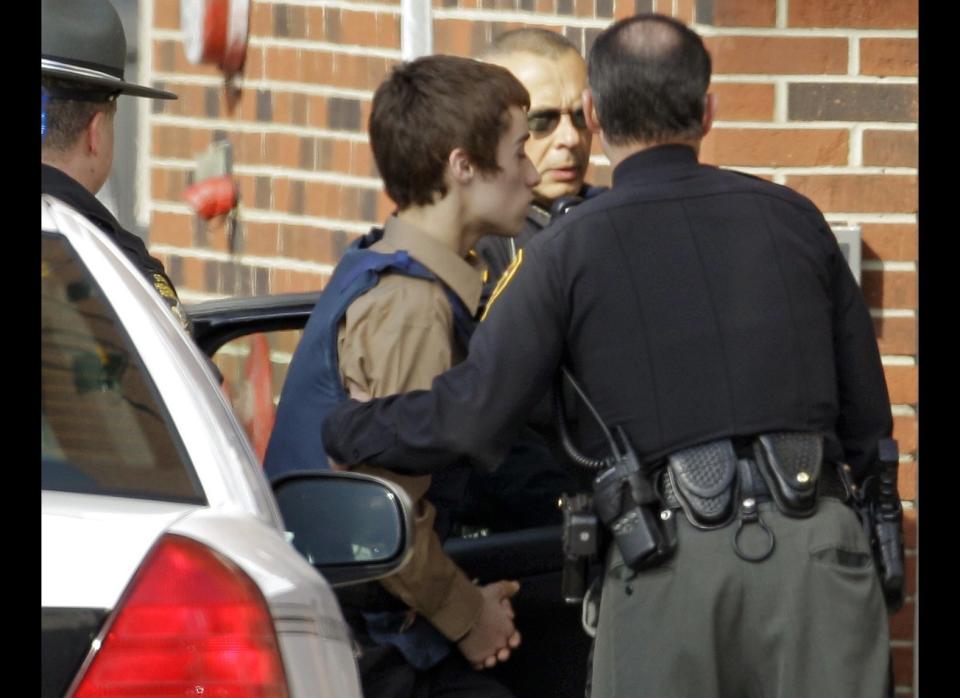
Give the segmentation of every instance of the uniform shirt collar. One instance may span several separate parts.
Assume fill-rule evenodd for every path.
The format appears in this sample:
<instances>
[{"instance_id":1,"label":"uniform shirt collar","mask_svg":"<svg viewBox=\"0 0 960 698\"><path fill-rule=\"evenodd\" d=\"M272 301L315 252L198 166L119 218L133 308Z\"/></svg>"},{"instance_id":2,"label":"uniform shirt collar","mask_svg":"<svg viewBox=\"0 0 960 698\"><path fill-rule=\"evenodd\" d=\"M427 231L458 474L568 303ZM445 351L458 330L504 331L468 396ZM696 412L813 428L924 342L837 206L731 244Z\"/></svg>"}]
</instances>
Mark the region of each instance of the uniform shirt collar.
<instances>
[{"instance_id":1,"label":"uniform shirt collar","mask_svg":"<svg viewBox=\"0 0 960 698\"><path fill-rule=\"evenodd\" d=\"M54 167L41 162L41 192L50 194L78 210L88 217L92 216L113 230L121 229L120 224L110 211L92 194L78 182L62 171Z\"/></svg>"},{"instance_id":2,"label":"uniform shirt collar","mask_svg":"<svg viewBox=\"0 0 960 698\"><path fill-rule=\"evenodd\" d=\"M640 184L681 178L694 172L700 167L696 152L691 146L678 144L668 144L645 149L626 158L614 170L612 176L613 187L616 188L625 184Z\"/></svg>"},{"instance_id":3,"label":"uniform shirt collar","mask_svg":"<svg viewBox=\"0 0 960 698\"><path fill-rule=\"evenodd\" d=\"M472 253L468 259L463 258L416 227L392 215L385 223L382 242L397 250L404 250L433 273L458 296L472 315L476 315L482 290L482 263L478 257Z\"/></svg>"}]
</instances>

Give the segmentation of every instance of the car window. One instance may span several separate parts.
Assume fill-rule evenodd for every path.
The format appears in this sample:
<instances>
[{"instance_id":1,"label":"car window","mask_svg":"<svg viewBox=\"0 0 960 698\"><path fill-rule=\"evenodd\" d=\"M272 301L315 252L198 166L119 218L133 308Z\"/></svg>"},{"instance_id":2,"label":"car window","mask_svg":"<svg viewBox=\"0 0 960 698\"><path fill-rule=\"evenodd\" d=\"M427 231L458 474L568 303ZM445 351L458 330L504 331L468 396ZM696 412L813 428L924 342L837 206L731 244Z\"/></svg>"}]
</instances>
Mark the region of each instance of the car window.
<instances>
[{"instance_id":1,"label":"car window","mask_svg":"<svg viewBox=\"0 0 960 698\"><path fill-rule=\"evenodd\" d=\"M222 388L230 401L238 420L242 424L259 459L262 464L270 434L273 427L276 408L293 353L302 335L302 330L283 330L251 334L231 340L218 349L212 358L223 376Z\"/></svg>"},{"instance_id":2,"label":"car window","mask_svg":"<svg viewBox=\"0 0 960 698\"><path fill-rule=\"evenodd\" d=\"M459 510L453 513L451 535L468 537L559 524L563 518L556 503L561 493L571 494L585 489L557 449L531 429L525 429L520 443L494 474L472 473L459 503ZM253 333L231 340L218 349L213 358L224 377L223 387L261 462L274 424L275 413L291 358L302 335L302 329Z\"/></svg>"},{"instance_id":3,"label":"car window","mask_svg":"<svg viewBox=\"0 0 960 698\"><path fill-rule=\"evenodd\" d=\"M41 479L42 489L72 492L203 503L203 493L190 462L155 387L127 333L104 294L63 235L42 232L41 237Z\"/></svg>"}]
</instances>

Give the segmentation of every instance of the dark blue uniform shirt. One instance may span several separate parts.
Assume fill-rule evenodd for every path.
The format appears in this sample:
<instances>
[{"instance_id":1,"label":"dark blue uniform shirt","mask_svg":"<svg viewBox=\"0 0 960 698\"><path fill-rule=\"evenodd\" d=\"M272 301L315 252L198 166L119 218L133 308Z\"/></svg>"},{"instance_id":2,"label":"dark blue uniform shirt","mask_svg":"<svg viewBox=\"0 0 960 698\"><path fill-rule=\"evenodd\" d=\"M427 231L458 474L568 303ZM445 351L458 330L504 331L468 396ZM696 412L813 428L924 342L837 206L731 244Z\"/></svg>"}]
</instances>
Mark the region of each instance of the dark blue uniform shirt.
<instances>
[{"instance_id":1,"label":"dark blue uniform shirt","mask_svg":"<svg viewBox=\"0 0 960 698\"><path fill-rule=\"evenodd\" d=\"M739 173L699 164L691 147L670 145L645 150L626 159L614 170L612 190L579 206L531 241L471 341L468 360L435 379L431 389L364 403L346 402L329 414L323 425L323 440L334 459L349 463L366 461L416 473L438 468L464 455L483 468L494 468L508 450L532 405L547 391L562 361L571 369L608 425L623 425L641 459L649 464L674 451L712 439L782 430L820 430L827 435L826 458L849 463L862 475L875 455L877 440L892 433L890 405L872 322L861 293L826 221L810 200L785 187ZM584 420L576 437L585 452L600 455L606 452L598 427Z\"/></svg>"}]
</instances>

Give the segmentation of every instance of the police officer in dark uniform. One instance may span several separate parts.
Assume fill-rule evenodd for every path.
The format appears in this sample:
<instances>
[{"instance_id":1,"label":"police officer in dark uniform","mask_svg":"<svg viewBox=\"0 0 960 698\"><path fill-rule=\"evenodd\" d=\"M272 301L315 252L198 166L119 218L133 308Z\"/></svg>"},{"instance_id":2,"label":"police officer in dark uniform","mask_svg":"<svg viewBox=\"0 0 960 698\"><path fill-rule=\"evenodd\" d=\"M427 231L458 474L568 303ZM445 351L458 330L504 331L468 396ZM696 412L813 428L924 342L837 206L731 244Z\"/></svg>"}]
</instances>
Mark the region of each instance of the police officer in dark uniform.
<instances>
[{"instance_id":1,"label":"police officer in dark uniform","mask_svg":"<svg viewBox=\"0 0 960 698\"><path fill-rule=\"evenodd\" d=\"M150 255L141 239L123 228L116 218L95 196L108 178L113 160L114 121L117 98L122 94L158 99L177 99L175 94L123 81L127 43L120 18L108 0L41 0L41 63L42 99L41 192L57 198L75 208L109 236L141 271L185 328L190 325L173 285L160 261Z\"/></svg>"},{"instance_id":2,"label":"police officer in dark uniform","mask_svg":"<svg viewBox=\"0 0 960 698\"><path fill-rule=\"evenodd\" d=\"M889 400L871 318L859 288L824 217L808 199L778 184L697 163L698 145L713 121L709 57L698 35L672 18L649 14L618 21L597 38L590 53L590 91L584 110L614 168L612 190L576 208L523 248L472 339L468 360L434 380L432 389L365 403L348 402L329 414L323 426L323 440L332 458L347 462L363 460L420 473L464 456L480 468L496 468L533 405L564 364L575 376L611 433L620 428L661 500L652 519L673 524L674 554L650 569L625 563L621 537L639 526L611 527L593 659L593 696L614 696L880 696L888 685L889 640L884 600L865 534L839 483L839 463L861 484L879 468L879 444L893 432ZM584 452L606 456L608 439L599 425L582 419L573 436ZM643 512L621 489L621 512Z\"/></svg>"}]
</instances>

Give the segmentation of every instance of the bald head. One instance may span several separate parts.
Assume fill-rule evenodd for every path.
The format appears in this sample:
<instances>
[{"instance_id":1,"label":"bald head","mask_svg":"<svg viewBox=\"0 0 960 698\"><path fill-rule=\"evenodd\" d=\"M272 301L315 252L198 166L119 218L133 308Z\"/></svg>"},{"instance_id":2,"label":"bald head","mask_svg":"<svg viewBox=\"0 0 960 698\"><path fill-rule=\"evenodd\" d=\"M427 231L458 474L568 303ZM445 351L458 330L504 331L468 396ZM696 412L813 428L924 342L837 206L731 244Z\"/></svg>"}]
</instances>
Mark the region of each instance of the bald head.
<instances>
[{"instance_id":1,"label":"bald head","mask_svg":"<svg viewBox=\"0 0 960 698\"><path fill-rule=\"evenodd\" d=\"M704 136L704 110L711 72L711 60L700 37L682 23L670 17L654 14L641 14L615 23L597 37L590 51L589 79L599 121L605 137L611 144L622 145L635 142L654 143L676 140L696 141Z\"/></svg>"},{"instance_id":2,"label":"bald head","mask_svg":"<svg viewBox=\"0 0 960 698\"><path fill-rule=\"evenodd\" d=\"M586 65L577 48L561 34L541 29L518 29L498 36L481 54L482 60L502 66L514 74L530 94L531 104L528 114L530 137L526 145L526 152L541 176L541 183L533 190L537 201L547 207L558 197L578 194L583 186L589 162L591 135L582 118L582 94L587 85Z\"/></svg>"}]
</instances>

